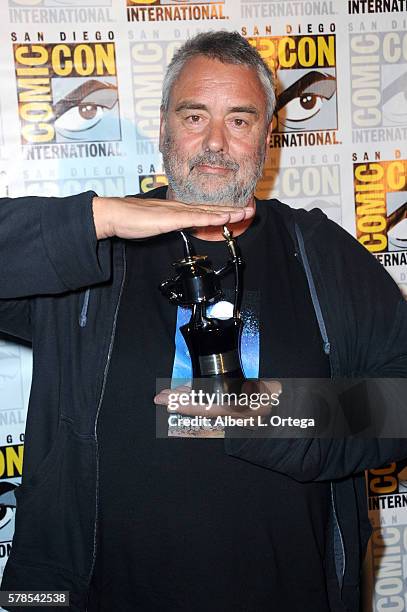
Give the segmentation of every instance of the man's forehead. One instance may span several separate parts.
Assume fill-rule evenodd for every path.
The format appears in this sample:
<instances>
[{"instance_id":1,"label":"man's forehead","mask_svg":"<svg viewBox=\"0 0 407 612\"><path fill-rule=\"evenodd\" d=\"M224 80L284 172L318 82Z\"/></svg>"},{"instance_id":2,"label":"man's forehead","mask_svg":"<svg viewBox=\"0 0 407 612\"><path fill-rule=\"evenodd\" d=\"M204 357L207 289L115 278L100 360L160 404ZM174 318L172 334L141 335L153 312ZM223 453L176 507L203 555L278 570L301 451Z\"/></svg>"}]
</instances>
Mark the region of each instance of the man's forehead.
<instances>
[{"instance_id":1,"label":"man's forehead","mask_svg":"<svg viewBox=\"0 0 407 612\"><path fill-rule=\"evenodd\" d=\"M254 67L244 64L220 61L219 59L206 56L202 54L193 56L185 62L180 72L175 81L177 83L187 80L198 81L202 73L207 73L212 76L221 75L245 78L250 74L254 79L258 79L256 71Z\"/></svg>"},{"instance_id":2,"label":"man's forehead","mask_svg":"<svg viewBox=\"0 0 407 612\"><path fill-rule=\"evenodd\" d=\"M256 71L253 67L246 65L222 62L214 58L207 57L203 55L198 55L186 61L183 67L174 82L170 96L170 102L185 96L189 98L195 94L204 94L207 90L210 96L222 95L223 91L227 90L237 96L265 97L264 90Z\"/></svg>"}]
</instances>

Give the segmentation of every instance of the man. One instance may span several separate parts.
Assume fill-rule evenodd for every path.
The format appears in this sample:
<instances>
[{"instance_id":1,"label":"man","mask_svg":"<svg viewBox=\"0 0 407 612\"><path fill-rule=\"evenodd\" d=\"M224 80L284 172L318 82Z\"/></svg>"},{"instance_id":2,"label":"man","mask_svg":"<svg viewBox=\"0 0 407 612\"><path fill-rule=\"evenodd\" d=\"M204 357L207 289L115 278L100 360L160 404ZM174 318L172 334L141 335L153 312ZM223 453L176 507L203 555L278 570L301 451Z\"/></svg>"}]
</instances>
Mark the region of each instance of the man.
<instances>
[{"instance_id":1,"label":"man","mask_svg":"<svg viewBox=\"0 0 407 612\"><path fill-rule=\"evenodd\" d=\"M349 236L318 212L295 211L282 204L255 201L253 191L261 172L270 134L274 102L271 73L258 55L237 33L213 32L193 37L174 55L164 83L160 142L170 186L134 200L106 199L89 194L65 199L4 201L0 207L1 259L1 329L32 341L34 353L33 380L27 426L23 485L17 490L16 532L2 587L9 590L70 590L71 610L294 611L358 610L358 576L369 533L362 470L407 456L405 440L286 440L232 444L231 440L156 439L153 400L156 378L174 375L182 348L174 339L181 314L160 295L157 286L169 274L171 263L182 256L182 245L176 229L194 227L189 237L198 251L209 255L215 265L225 261L225 249L219 226L232 222L246 264L243 308L248 341L242 352L252 375L277 377L406 376L407 309L396 286L370 255ZM225 278L226 292L232 288L231 279Z\"/></svg>"}]
</instances>

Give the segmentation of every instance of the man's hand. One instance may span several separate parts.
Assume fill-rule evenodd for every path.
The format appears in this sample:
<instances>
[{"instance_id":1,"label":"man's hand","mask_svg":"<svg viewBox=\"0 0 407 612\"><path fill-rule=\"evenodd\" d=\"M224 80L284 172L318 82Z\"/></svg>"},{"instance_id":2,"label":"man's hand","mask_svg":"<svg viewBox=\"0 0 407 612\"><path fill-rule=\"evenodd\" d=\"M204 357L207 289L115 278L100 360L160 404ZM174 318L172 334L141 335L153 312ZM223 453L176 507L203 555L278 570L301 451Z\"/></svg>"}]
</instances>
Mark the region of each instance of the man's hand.
<instances>
[{"instance_id":1,"label":"man's hand","mask_svg":"<svg viewBox=\"0 0 407 612\"><path fill-rule=\"evenodd\" d=\"M93 213L97 238L101 239L115 236L127 239L136 239L145 238L185 228L215 226L221 226L228 223L240 222L253 216L254 208L250 206L240 208L212 205L202 205L186 204L170 200L131 198L110 198L94 197L93 202Z\"/></svg>"}]
</instances>

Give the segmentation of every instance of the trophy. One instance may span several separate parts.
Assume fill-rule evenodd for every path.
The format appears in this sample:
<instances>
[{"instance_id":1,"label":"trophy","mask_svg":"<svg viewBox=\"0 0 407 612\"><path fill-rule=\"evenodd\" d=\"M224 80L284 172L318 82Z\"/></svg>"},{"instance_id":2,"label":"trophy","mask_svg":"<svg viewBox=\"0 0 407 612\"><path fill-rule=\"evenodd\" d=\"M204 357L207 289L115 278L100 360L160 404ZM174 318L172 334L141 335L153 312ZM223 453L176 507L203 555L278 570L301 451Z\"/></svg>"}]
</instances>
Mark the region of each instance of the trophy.
<instances>
[{"instance_id":1,"label":"trophy","mask_svg":"<svg viewBox=\"0 0 407 612\"><path fill-rule=\"evenodd\" d=\"M194 381L199 378L199 388L216 392L239 392L244 378L240 352L242 321L240 311L242 287L242 270L243 264L236 242L228 228L224 225L223 234L229 251L230 257L224 266L217 270L213 269L207 255L195 255L193 247L187 235L182 231L180 232L184 245L184 258L172 264L176 270L175 276L161 283L160 290L172 303L191 308L191 317L188 323L179 327L188 348L191 360L193 378L192 385L194 389ZM207 307L222 296L220 280L230 270L234 270L234 297L233 316L225 320L207 316Z\"/></svg>"}]
</instances>

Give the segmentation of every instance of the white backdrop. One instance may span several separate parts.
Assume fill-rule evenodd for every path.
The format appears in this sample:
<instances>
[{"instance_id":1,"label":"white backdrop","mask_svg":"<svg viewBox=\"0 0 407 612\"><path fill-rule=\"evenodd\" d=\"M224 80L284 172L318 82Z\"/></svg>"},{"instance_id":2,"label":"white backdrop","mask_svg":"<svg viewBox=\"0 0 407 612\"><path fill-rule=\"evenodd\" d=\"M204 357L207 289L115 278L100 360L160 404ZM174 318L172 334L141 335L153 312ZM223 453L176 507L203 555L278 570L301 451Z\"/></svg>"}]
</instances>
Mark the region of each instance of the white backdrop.
<instances>
[{"instance_id":1,"label":"white backdrop","mask_svg":"<svg viewBox=\"0 0 407 612\"><path fill-rule=\"evenodd\" d=\"M320 207L372 252L407 294L407 0L314 1L254 0L179 1L163 0L2 0L0 7L0 196L64 196L92 188L101 195L122 195L146 190L166 182L158 149L158 122L161 84L165 67L179 45L189 36L207 29L237 30L254 44L278 75L279 106L267 166L257 194L262 197L274 196L296 207ZM370 515L375 528L367 560L365 608L369 611L407 610L406 596L407 556L407 472L398 474L395 464L367 474ZM12 491L21 478L24 424L30 383L31 357L29 349L0 340L0 574L7 559L13 534L14 498Z\"/></svg>"}]
</instances>

